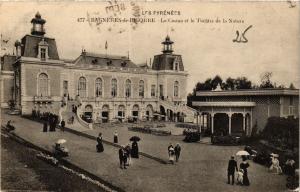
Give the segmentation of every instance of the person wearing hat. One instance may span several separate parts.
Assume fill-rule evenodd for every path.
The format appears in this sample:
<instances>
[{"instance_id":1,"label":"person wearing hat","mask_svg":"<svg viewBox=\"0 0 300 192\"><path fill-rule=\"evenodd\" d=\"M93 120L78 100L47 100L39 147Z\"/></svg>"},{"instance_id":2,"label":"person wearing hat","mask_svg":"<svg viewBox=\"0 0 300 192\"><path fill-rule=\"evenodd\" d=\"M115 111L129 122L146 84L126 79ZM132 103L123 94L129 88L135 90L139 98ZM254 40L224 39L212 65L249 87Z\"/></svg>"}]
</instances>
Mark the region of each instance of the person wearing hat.
<instances>
[{"instance_id":1,"label":"person wearing hat","mask_svg":"<svg viewBox=\"0 0 300 192\"><path fill-rule=\"evenodd\" d=\"M125 148L126 153L127 157L127 165L129 166L131 163L131 148L129 143Z\"/></svg>"},{"instance_id":2,"label":"person wearing hat","mask_svg":"<svg viewBox=\"0 0 300 192\"><path fill-rule=\"evenodd\" d=\"M63 131L64 133L65 127L65 123L64 119L62 119L61 124L61 131Z\"/></svg>"},{"instance_id":3,"label":"person wearing hat","mask_svg":"<svg viewBox=\"0 0 300 192\"><path fill-rule=\"evenodd\" d=\"M235 171L238 171L237 163L235 159L234 160L234 156L231 156L231 158L228 163L227 174L228 172L228 184L230 184L230 178L231 176L232 180L231 184L234 185L235 175Z\"/></svg>"},{"instance_id":4,"label":"person wearing hat","mask_svg":"<svg viewBox=\"0 0 300 192\"><path fill-rule=\"evenodd\" d=\"M97 140L96 138L97 142L97 145L96 146L97 152L103 152L104 150L103 144L102 141L102 134L101 131L98 135Z\"/></svg>"},{"instance_id":5,"label":"person wearing hat","mask_svg":"<svg viewBox=\"0 0 300 192\"><path fill-rule=\"evenodd\" d=\"M114 143L118 143L118 134L117 130L115 130L114 135Z\"/></svg>"},{"instance_id":6,"label":"person wearing hat","mask_svg":"<svg viewBox=\"0 0 300 192\"><path fill-rule=\"evenodd\" d=\"M180 147L179 143L177 143L174 149L175 151L175 157L177 163L178 161L180 156L181 150L181 145Z\"/></svg>"},{"instance_id":7,"label":"person wearing hat","mask_svg":"<svg viewBox=\"0 0 300 192\"><path fill-rule=\"evenodd\" d=\"M174 163L174 161L175 151L172 145L171 148L170 146L168 151L169 155L169 160L173 165Z\"/></svg>"},{"instance_id":8,"label":"person wearing hat","mask_svg":"<svg viewBox=\"0 0 300 192\"><path fill-rule=\"evenodd\" d=\"M248 173L247 168L250 166L248 162L247 163L247 158L246 156L242 156L242 160L243 160L241 164L240 165L240 169L242 169L244 174L243 175L243 185L245 186L249 186L250 184L248 176Z\"/></svg>"},{"instance_id":9,"label":"person wearing hat","mask_svg":"<svg viewBox=\"0 0 300 192\"><path fill-rule=\"evenodd\" d=\"M119 154L120 168L122 169L124 169L122 168L127 169L126 166L127 157L126 152L124 148L124 146L122 146L119 150Z\"/></svg>"},{"instance_id":10,"label":"person wearing hat","mask_svg":"<svg viewBox=\"0 0 300 192\"><path fill-rule=\"evenodd\" d=\"M281 169L280 164L278 159L279 155L277 154L273 154L272 152L271 156L272 164L269 169L271 171L274 169L276 169L276 173L278 174L282 174L282 167Z\"/></svg>"}]
</instances>

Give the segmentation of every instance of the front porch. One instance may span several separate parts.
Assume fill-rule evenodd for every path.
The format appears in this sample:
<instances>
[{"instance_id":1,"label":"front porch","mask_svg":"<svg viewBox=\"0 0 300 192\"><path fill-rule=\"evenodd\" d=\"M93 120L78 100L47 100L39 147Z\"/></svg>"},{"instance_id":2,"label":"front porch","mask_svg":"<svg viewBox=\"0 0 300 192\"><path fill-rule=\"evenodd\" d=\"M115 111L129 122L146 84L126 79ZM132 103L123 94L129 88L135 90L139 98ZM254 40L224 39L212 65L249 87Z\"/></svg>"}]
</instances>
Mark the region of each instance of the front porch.
<instances>
[{"instance_id":1,"label":"front porch","mask_svg":"<svg viewBox=\"0 0 300 192\"><path fill-rule=\"evenodd\" d=\"M251 135L252 125L252 109L256 104L253 102L193 102L193 106L196 106L198 111L197 121L200 126L202 131L208 131L212 134L228 135L235 134L244 134L248 136Z\"/></svg>"}]
</instances>

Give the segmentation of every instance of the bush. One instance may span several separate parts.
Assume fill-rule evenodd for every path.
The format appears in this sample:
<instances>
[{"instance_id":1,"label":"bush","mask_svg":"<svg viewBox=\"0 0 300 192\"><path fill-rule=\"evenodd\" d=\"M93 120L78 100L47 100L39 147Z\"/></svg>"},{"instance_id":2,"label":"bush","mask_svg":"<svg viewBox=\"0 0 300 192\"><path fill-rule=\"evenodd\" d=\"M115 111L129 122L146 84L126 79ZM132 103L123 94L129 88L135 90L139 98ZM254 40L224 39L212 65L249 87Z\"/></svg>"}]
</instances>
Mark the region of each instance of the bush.
<instances>
[{"instance_id":1,"label":"bush","mask_svg":"<svg viewBox=\"0 0 300 192\"><path fill-rule=\"evenodd\" d=\"M196 142L200 140L200 133L198 132L186 132L184 133L185 137L183 141L188 142Z\"/></svg>"},{"instance_id":2,"label":"bush","mask_svg":"<svg viewBox=\"0 0 300 192\"><path fill-rule=\"evenodd\" d=\"M262 132L262 136L263 138L271 143L276 147L293 149L295 147L299 145L299 119L291 118L274 117L270 117L267 122L266 126Z\"/></svg>"},{"instance_id":3,"label":"bush","mask_svg":"<svg viewBox=\"0 0 300 192\"><path fill-rule=\"evenodd\" d=\"M147 127L128 127L128 130L133 131L145 133L157 135L161 135L165 136L167 135L171 135L171 132L169 131L161 130L153 128Z\"/></svg>"}]
</instances>

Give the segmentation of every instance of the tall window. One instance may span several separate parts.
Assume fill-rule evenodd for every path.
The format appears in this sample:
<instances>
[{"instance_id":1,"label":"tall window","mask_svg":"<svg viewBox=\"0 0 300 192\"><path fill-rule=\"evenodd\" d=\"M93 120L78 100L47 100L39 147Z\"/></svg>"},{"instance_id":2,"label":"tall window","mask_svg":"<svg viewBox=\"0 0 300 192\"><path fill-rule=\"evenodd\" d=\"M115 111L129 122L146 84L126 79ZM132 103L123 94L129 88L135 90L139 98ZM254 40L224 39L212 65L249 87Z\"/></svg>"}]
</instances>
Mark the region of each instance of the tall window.
<instances>
[{"instance_id":1,"label":"tall window","mask_svg":"<svg viewBox=\"0 0 300 192\"><path fill-rule=\"evenodd\" d=\"M140 97L144 97L144 82L145 81L141 80L139 82L139 95Z\"/></svg>"},{"instance_id":2,"label":"tall window","mask_svg":"<svg viewBox=\"0 0 300 192\"><path fill-rule=\"evenodd\" d=\"M116 97L117 95L117 80L116 79L112 79L111 82L111 95L112 97Z\"/></svg>"},{"instance_id":3,"label":"tall window","mask_svg":"<svg viewBox=\"0 0 300 192\"><path fill-rule=\"evenodd\" d=\"M81 77L79 78L78 87L78 93L80 97L86 97L86 79L85 77Z\"/></svg>"},{"instance_id":4,"label":"tall window","mask_svg":"<svg viewBox=\"0 0 300 192\"><path fill-rule=\"evenodd\" d=\"M44 60L42 61L46 60L46 49L45 48L41 48L41 60Z\"/></svg>"},{"instance_id":5,"label":"tall window","mask_svg":"<svg viewBox=\"0 0 300 192\"><path fill-rule=\"evenodd\" d=\"M67 96L68 94L68 81L63 81L63 92L64 96Z\"/></svg>"},{"instance_id":6,"label":"tall window","mask_svg":"<svg viewBox=\"0 0 300 192\"><path fill-rule=\"evenodd\" d=\"M41 73L39 76L39 90L38 95L41 96L48 96L49 92L48 94L48 75L44 73Z\"/></svg>"},{"instance_id":7,"label":"tall window","mask_svg":"<svg viewBox=\"0 0 300 192\"><path fill-rule=\"evenodd\" d=\"M179 65L176 61L175 66L175 70L178 71Z\"/></svg>"},{"instance_id":8,"label":"tall window","mask_svg":"<svg viewBox=\"0 0 300 192\"><path fill-rule=\"evenodd\" d=\"M290 106L293 105L293 96L290 96L289 101Z\"/></svg>"},{"instance_id":9,"label":"tall window","mask_svg":"<svg viewBox=\"0 0 300 192\"><path fill-rule=\"evenodd\" d=\"M125 83L125 95L126 97L130 97L131 95L131 82L128 78Z\"/></svg>"},{"instance_id":10,"label":"tall window","mask_svg":"<svg viewBox=\"0 0 300 192\"><path fill-rule=\"evenodd\" d=\"M174 84L174 97L178 97L179 93L178 95L179 88L179 84L178 81L175 81Z\"/></svg>"},{"instance_id":11,"label":"tall window","mask_svg":"<svg viewBox=\"0 0 300 192\"><path fill-rule=\"evenodd\" d=\"M97 78L95 82L95 93L96 97L101 97L102 95L102 79L101 78Z\"/></svg>"},{"instance_id":12,"label":"tall window","mask_svg":"<svg viewBox=\"0 0 300 192\"><path fill-rule=\"evenodd\" d=\"M155 85L151 85L151 97L155 97L155 90L156 92L155 88L156 86Z\"/></svg>"}]
</instances>

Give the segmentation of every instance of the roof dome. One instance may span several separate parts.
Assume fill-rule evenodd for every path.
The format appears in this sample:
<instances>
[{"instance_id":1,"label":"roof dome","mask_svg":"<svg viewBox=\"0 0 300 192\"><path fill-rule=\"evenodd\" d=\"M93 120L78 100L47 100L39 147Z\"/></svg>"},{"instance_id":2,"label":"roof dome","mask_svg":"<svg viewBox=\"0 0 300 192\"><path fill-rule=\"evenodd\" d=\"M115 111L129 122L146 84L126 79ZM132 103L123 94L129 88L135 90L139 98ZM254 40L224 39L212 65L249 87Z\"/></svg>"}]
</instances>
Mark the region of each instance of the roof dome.
<instances>
[{"instance_id":1,"label":"roof dome","mask_svg":"<svg viewBox=\"0 0 300 192\"><path fill-rule=\"evenodd\" d=\"M35 16L35 18L41 18L41 16L39 12L37 12Z\"/></svg>"},{"instance_id":2,"label":"roof dome","mask_svg":"<svg viewBox=\"0 0 300 192\"><path fill-rule=\"evenodd\" d=\"M35 15L35 19L34 17L31 21L31 23L43 24L46 23L46 20L42 19L41 15L38 11Z\"/></svg>"},{"instance_id":3,"label":"roof dome","mask_svg":"<svg viewBox=\"0 0 300 192\"><path fill-rule=\"evenodd\" d=\"M171 41L171 40L169 36L170 35L167 35L164 42L161 43L164 44L173 44L175 42Z\"/></svg>"}]
</instances>

